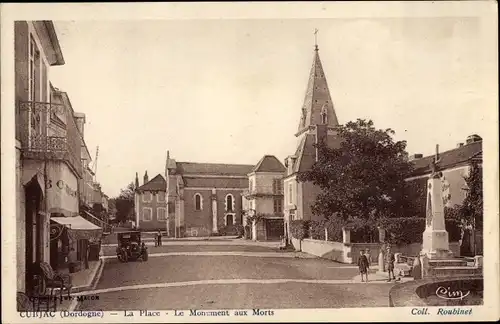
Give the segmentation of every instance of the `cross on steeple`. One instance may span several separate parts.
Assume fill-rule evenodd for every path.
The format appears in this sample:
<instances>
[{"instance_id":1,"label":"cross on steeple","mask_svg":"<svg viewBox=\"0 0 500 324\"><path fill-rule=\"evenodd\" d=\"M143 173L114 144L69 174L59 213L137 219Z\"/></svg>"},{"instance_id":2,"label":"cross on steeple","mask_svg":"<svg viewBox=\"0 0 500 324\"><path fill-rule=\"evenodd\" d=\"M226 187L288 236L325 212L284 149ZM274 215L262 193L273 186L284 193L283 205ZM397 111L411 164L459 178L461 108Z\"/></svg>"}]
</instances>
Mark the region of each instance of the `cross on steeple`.
<instances>
[{"instance_id":1,"label":"cross on steeple","mask_svg":"<svg viewBox=\"0 0 500 324\"><path fill-rule=\"evenodd\" d=\"M317 41L317 37L318 29L315 28L314 34L315 40L315 49L317 52L318 48Z\"/></svg>"}]
</instances>

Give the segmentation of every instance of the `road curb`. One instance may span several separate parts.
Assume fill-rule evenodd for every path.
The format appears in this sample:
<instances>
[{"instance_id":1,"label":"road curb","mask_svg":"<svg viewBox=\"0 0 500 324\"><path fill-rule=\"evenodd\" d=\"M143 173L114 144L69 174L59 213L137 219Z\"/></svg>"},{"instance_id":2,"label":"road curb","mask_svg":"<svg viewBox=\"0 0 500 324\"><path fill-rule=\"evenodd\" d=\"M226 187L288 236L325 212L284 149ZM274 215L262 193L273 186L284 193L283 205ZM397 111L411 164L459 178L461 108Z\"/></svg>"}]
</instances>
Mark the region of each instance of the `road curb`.
<instances>
[{"instance_id":1,"label":"road curb","mask_svg":"<svg viewBox=\"0 0 500 324\"><path fill-rule=\"evenodd\" d=\"M84 291L91 290L93 290L97 284L100 278L104 265L105 261L104 257L99 259L99 264L97 268L93 273L92 278L89 284L81 286L73 287L71 291L77 293Z\"/></svg>"},{"instance_id":2,"label":"road curb","mask_svg":"<svg viewBox=\"0 0 500 324\"><path fill-rule=\"evenodd\" d=\"M81 286L75 287L75 289L71 291L77 294L80 293L87 291L95 290L96 287L102 275L103 267L104 269L105 260L104 258L100 258L99 264L97 269L95 272L90 284L85 286ZM68 311L73 311L78 310L78 306L80 305L78 299L73 299L68 309Z\"/></svg>"}]
</instances>

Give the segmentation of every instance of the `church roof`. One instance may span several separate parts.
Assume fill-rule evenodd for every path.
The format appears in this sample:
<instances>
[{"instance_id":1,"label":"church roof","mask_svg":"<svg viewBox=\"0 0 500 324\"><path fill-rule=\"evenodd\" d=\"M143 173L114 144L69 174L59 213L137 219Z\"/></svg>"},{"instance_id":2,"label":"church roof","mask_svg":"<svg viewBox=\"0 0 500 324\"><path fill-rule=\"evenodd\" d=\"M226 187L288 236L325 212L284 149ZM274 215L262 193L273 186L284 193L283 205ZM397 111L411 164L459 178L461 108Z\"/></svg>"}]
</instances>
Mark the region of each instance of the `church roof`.
<instances>
[{"instance_id":1,"label":"church roof","mask_svg":"<svg viewBox=\"0 0 500 324\"><path fill-rule=\"evenodd\" d=\"M275 156L271 155L265 155L257 164L253 169L252 172L273 172L282 173L286 171L286 170L284 166Z\"/></svg>"},{"instance_id":2,"label":"church roof","mask_svg":"<svg viewBox=\"0 0 500 324\"><path fill-rule=\"evenodd\" d=\"M311 170L312 167L316 161L316 149L314 145L316 141L316 134L306 134L303 139L298 148L296 155L298 158L294 164L293 171L294 173L299 172L303 172ZM326 145L330 148L340 148L340 141L338 136L333 134L328 134L326 138Z\"/></svg>"},{"instance_id":3,"label":"church roof","mask_svg":"<svg viewBox=\"0 0 500 324\"><path fill-rule=\"evenodd\" d=\"M482 159L482 141L478 141L453 149L440 153L439 152L439 157L442 161L437 165L443 169L450 168L461 164L468 163L472 159ZM431 172L430 167L431 162L435 157L435 155L431 155L419 159L413 160L414 166L414 176L425 174Z\"/></svg>"},{"instance_id":4,"label":"church roof","mask_svg":"<svg viewBox=\"0 0 500 324\"><path fill-rule=\"evenodd\" d=\"M310 126L318 124L324 124L321 114L326 113L327 118L326 123L329 127L334 127L338 126L338 121L330 94L326 78L319 55L318 47L316 45L314 56L313 63L311 68L305 96L302 108L301 118L299 124L297 136L307 130Z\"/></svg>"},{"instance_id":5,"label":"church roof","mask_svg":"<svg viewBox=\"0 0 500 324\"><path fill-rule=\"evenodd\" d=\"M181 174L191 174L214 175L243 176L246 176L253 169L254 165L228 164L204 163L182 162L177 162L177 171Z\"/></svg>"},{"instance_id":6,"label":"church roof","mask_svg":"<svg viewBox=\"0 0 500 324\"><path fill-rule=\"evenodd\" d=\"M225 178L223 177L219 178L215 177L205 178L197 177L183 177L184 183L185 188L193 187L202 188L239 188L243 189L248 188L248 178Z\"/></svg>"},{"instance_id":7,"label":"church roof","mask_svg":"<svg viewBox=\"0 0 500 324\"><path fill-rule=\"evenodd\" d=\"M160 174L158 174L153 178L146 183L139 187L137 190L142 191L165 191L166 189L166 182L164 177Z\"/></svg>"}]
</instances>

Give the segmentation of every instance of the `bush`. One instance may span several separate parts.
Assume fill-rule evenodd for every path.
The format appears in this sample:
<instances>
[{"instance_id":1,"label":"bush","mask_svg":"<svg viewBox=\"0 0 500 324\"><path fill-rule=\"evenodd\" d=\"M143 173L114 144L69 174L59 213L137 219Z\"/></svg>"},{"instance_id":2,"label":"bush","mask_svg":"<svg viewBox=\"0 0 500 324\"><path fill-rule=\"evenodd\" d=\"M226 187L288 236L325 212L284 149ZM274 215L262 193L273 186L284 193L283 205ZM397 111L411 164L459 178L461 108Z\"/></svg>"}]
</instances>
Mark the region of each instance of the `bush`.
<instances>
[{"instance_id":1,"label":"bush","mask_svg":"<svg viewBox=\"0 0 500 324\"><path fill-rule=\"evenodd\" d=\"M313 239L322 240L326 239L325 238L325 221L316 221L312 220L314 221L310 221L309 228L309 237Z\"/></svg>"},{"instance_id":2,"label":"bush","mask_svg":"<svg viewBox=\"0 0 500 324\"><path fill-rule=\"evenodd\" d=\"M243 237L244 233L244 229L243 225L239 224L237 225L236 226L236 232L238 237Z\"/></svg>"},{"instance_id":3,"label":"bush","mask_svg":"<svg viewBox=\"0 0 500 324\"><path fill-rule=\"evenodd\" d=\"M292 220L290 224L290 230L292 237L301 240L308 237L308 235L309 221L301 220Z\"/></svg>"},{"instance_id":4,"label":"bush","mask_svg":"<svg viewBox=\"0 0 500 324\"><path fill-rule=\"evenodd\" d=\"M343 242L343 237L342 228L348 223L340 217L332 216L332 217L325 221L325 227L327 228L328 234L328 241L337 242Z\"/></svg>"},{"instance_id":5,"label":"bush","mask_svg":"<svg viewBox=\"0 0 500 324\"><path fill-rule=\"evenodd\" d=\"M457 242L461 239L462 235L462 230L461 221L457 219L445 219L445 226L447 231L449 235L449 241L452 242Z\"/></svg>"},{"instance_id":6,"label":"bush","mask_svg":"<svg viewBox=\"0 0 500 324\"><path fill-rule=\"evenodd\" d=\"M379 220L379 226L382 226L386 231L386 242L397 245L401 244L422 243L422 235L425 230L425 218L419 217L408 217L406 218L387 218ZM453 219L445 219L445 227L449 234L449 242L458 242L461 236L461 228L460 221L452 218Z\"/></svg>"},{"instance_id":7,"label":"bush","mask_svg":"<svg viewBox=\"0 0 500 324\"><path fill-rule=\"evenodd\" d=\"M378 230L376 222L372 220L360 219L350 219L347 225L350 229L350 239L352 243L375 243L379 241Z\"/></svg>"},{"instance_id":8,"label":"bush","mask_svg":"<svg viewBox=\"0 0 500 324\"><path fill-rule=\"evenodd\" d=\"M403 217L401 218L386 218L378 220L378 225L384 228L386 233L386 242L397 245L403 244L420 243L422 242L422 234L425 229L425 218L419 217Z\"/></svg>"}]
</instances>

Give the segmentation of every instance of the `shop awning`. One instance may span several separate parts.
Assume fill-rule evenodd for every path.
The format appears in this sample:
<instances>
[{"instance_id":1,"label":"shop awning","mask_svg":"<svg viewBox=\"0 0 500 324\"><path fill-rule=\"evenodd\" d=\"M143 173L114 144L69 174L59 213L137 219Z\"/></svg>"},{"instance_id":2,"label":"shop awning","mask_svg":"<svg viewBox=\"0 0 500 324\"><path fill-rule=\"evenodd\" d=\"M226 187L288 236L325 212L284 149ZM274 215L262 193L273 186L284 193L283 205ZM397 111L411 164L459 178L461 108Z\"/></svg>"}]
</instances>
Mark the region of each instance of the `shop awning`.
<instances>
[{"instance_id":1,"label":"shop awning","mask_svg":"<svg viewBox=\"0 0 500 324\"><path fill-rule=\"evenodd\" d=\"M66 226L71 237L75 239L80 239L97 240L101 237L102 233L102 228L86 220L80 216L73 217L51 217L51 220L62 225Z\"/></svg>"}]
</instances>

